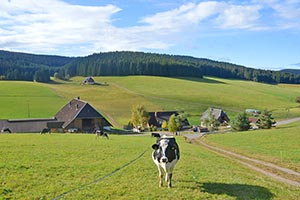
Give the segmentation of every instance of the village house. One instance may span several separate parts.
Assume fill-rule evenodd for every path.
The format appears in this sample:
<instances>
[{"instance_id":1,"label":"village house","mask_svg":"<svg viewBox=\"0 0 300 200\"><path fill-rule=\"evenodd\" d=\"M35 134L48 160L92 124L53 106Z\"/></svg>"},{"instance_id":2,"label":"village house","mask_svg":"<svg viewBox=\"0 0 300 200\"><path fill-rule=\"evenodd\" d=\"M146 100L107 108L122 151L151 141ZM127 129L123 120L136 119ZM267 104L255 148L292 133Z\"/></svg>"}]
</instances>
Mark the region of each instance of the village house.
<instances>
[{"instance_id":1,"label":"village house","mask_svg":"<svg viewBox=\"0 0 300 200\"><path fill-rule=\"evenodd\" d=\"M87 77L81 82L84 84L90 85L95 84L95 82L93 78L91 77Z\"/></svg>"},{"instance_id":2,"label":"village house","mask_svg":"<svg viewBox=\"0 0 300 200\"><path fill-rule=\"evenodd\" d=\"M176 116L178 116L180 114L176 111L161 111L159 112L148 112L149 117L148 126L154 126L158 128L159 129L161 128L162 124L164 121L168 122L170 117L174 114ZM182 124L182 129L189 128L190 126L190 125L187 119L183 119L185 120L181 122Z\"/></svg>"},{"instance_id":3,"label":"village house","mask_svg":"<svg viewBox=\"0 0 300 200\"><path fill-rule=\"evenodd\" d=\"M219 121L222 125L224 123L228 123L230 120L226 113L221 109L213 108L208 108L202 115L200 119L201 123L201 126L203 126L203 121L209 118L210 114L214 117L214 119Z\"/></svg>"},{"instance_id":4,"label":"village house","mask_svg":"<svg viewBox=\"0 0 300 200\"><path fill-rule=\"evenodd\" d=\"M60 110L53 118L43 119L23 119L11 120L13 119L5 120L0 120L0 130L4 131L9 129L12 133L35 133L40 132L45 128L51 129L52 132L79 132L88 133L92 132L96 129L102 129L106 127L112 126L109 121L104 118L99 112L88 103L84 101L80 100L80 98L73 99Z\"/></svg>"}]
</instances>

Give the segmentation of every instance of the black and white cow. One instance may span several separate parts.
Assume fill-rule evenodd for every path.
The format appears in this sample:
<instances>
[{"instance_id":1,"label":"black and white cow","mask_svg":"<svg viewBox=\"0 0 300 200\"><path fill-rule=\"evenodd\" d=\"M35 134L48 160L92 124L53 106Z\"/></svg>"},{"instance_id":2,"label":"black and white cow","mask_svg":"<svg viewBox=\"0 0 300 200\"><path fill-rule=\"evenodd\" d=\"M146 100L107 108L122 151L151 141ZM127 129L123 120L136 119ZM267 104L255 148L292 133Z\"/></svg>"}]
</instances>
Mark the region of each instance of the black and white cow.
<instances>
[{"instance_id":1,"label":"black and white cow","mask_svg":"<svg viewBox=\"0 0 300 200\"><path fill-rule=\"evenodd\" d=\"M49 133L50 135L51 131L50 129L46 127L47 128L43 128L40 133L40 134L44 134Z\"/></svg>"},{"instance_id":2,"label":"black and white cow","mask_svg":"<svg viewBox=\"0 0 300 200\"><path fill-rule=\"evenodd\" d=\"M178 144L176 142L175 138L172 136L162 136L158 141L157 139L157 143L152 145L153 150L152 157L152 158L154 162L157 166L158 168L160 181L159 184L160 188L163 184L163 169L165 173L165 179L168 184L168 188L172 187L171 178L172 180L172 173L175 166L180 157L180 153Z\"/></svg>"},{"instance_id":3,"label":"black and white cow","mask_svg":"<svg viewBox=\"0 0 300 200\"><path fill-rule=\"evenodd\" d=\"M96 138L96 139L100 137L101 136L107 138L105 139L109 139L109 137L107 133L101 130L95 130Z\"/></svg>"}]
</instances>

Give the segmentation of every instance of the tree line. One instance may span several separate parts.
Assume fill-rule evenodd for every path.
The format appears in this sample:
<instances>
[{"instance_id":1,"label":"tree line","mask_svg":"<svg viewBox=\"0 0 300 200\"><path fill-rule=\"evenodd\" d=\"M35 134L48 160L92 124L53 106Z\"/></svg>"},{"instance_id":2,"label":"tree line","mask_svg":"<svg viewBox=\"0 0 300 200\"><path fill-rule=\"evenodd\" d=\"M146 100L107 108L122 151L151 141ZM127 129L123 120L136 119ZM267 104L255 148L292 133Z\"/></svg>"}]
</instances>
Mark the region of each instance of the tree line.
<instances>
[{"instance_id":1,"label":"tree line","mask_svg":"<svg viewBox=\"0 0 300 200\"><path fill-rule=\"evenodd\" d=\"M202 70L191 63L185 61L169 55L148 53L136 52L124 52L119 52L103 53L95 54L82 58L76 60L70 63L65 66L65 73L71 76L117 76L140 75L161 76L172 77L181 76L192 77L196 77L203 78Z\"/></svg>"},{"instance_id":2,"label":"tree line","mask_svg":"<svg viewBox=\"0 0 300 200\"><path fill-rule=\"evenodd\" d=\"M53 74L65 65L75 59L71 57L55 56L45 55L39 55L23 53L15 52L4 51L0 50L0 80L16 80L33 81L33 80L41 82L50 82L50 76L53 76Z\"/></svg>"},{"instance_id":3,"label":"tree line","mask_svg":"<svg viewBox=\"0 0 300 200\"><path fill-rule=\"evenodd\" d=\"M61 79L67 79L74 76L115 76L144 75L174 77L184 76L187 77L196 77L201 78L204 76L210 76L222 78L227 78L253 81L273 84L280 83L285 83L300 84L300 75L283 71L275 71L250 68L226 62L220 62L207 59L184 56L162 54L124 51L118 52L97 53L84 57L69 57L55 56L39 55L19 53L4 51L0 51L0 79L11 80L24 80L28 81L33 80L42 74L41 82L46 82L50 81L50 76L54 76Z\"/></svg>"}]
</instances>

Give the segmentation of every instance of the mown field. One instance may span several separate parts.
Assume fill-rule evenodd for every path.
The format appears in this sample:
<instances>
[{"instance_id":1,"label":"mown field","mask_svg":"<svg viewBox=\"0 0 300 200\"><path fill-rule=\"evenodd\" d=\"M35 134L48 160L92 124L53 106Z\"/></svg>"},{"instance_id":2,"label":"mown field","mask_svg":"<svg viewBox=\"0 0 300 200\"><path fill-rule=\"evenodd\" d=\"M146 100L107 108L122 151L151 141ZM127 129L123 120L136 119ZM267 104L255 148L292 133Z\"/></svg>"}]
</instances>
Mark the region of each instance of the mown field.
<instances>
[{"instance_id":1,"label":"mown field","mask_svg":"<svg viewBox=\"0 0 300 200\"><path fill-rule=\"evenodd\" d=\"M51 89L43 84L30 82L18 81L0 81L0 119L8 119L31 118L46 118L53 117L56 113L67 101L61 97Z\"/></svg>"},{"instance_id":2,"label":"mown field","mask_svg":"<svg viewBox=\"0 0 300 200\"><path fill-rule=\"evenodd\" d=\"M209 143L240 154L274 163L280 166L286 167L294 170L300 172L300 122L296 122L291 124L281 126L267 130L261 130L242 132L234 132L226 134L212 134L205 137L204 140Z\"/></svg>"},{"instance_id":3,"label":"mown field","mask_svg":"<svg viewBox=\"0 0 300 200\"><path fill-rule=\"evenodd\" d=\"M159 188L157 170L151 158L151 146L155 140L149 136L123 136L111 135L110 141L102 138L96 140L94 135L70 134L55 134L49 135L27 134L1 134L0 139L0 199L110 199L226 199L300 199L300 191L296 188L282 184L250 170L234 162L210 152L198 146L185 142L182 137L177 138L181 152L181 158L174 171L173 182L173 188L169 189L165 187ZM103 179L102 178L116 170L121 169L114 174ZM136 161L124 167L137 157ZM142 156L138 158L144 152Z\"/></svg>"},{"instance_id":4,"label":"mown field","mask_svg":"<svg viewBox=\"0 0 300 200\"><path fill-rule=\"evenodd\" d=\"M175 169L172 189L158 187L158 176L156 167L151 159L151 146L155 140L149 136L123 136L111 135L109 140L101 139L96 140L94 135L67 134L38 135L34 134L0 134L0 199L53 199L57 197L64 199L300 199L300 190L278 182L242 166L236 162L227 159L210 152L199 146L187 143L181 137L177 137L181 150L181 159ZM82 77L76 77L69 81L56 81L51 84L5 81L0 81L0 119L53 117L59 109L73 98L80 96L109 118L112 123L120 127L128 122L132 105L144 104L148 111L165 110L183 110L191 115L190 120L191 124L199 124L199 116L210 106L221 107L232 117L246 108L267 109L272 110L275 119L300 116L300 106L294 102L295 97L300 95L300 85L270 85L252 82L211 78L199 79L132 76L128 77L94 77L99 84L93 85L81 85ZM288 167L299 171L299 124L295 123L269 130L234 133L219 135L211 135L205 139L210 142L240 153ZM116 169L121 169L110 176ZM137 158L135 162L126 165ZM142 156L138 158L145 151Z\"/></svg>"},{"instance_id":5,"label":"mown field","mask_svg":"<svg viewBox=\"0 0 300 200\"><path fill-rule=\"evenodd\" d=\"M23 82L11 82L1 81L0 86L0 110L1 108L0 118L27 118L29 112L31 117L51 117L65 104L73 98L80 96L82 100L87 101L96 108L103 114L108 117L113 124L120 127L128 123L131 113L131 109L133 105L141 104L145 106L148 111L173 110L180 110L184 111L190 115L189 119L192 124L200 124L199 119L202 113L209 107L216 107L221 108L226 111L231 119L239 112L243 112L246 108L252 108L261 110L265 109L272 110L273 116L277 119L299 116L300 114L299 104L295 103L295 97L300 95L300 86L296 85L271 85L245 81L210 78L199 79L183 78L174 78L143 76L129 76L127 77L93 77L100 84L92 85L80 85L84 77L75 77L66 82L62 81L56 81L51 84L47 84Z\"/></svg>"}]
</instances>

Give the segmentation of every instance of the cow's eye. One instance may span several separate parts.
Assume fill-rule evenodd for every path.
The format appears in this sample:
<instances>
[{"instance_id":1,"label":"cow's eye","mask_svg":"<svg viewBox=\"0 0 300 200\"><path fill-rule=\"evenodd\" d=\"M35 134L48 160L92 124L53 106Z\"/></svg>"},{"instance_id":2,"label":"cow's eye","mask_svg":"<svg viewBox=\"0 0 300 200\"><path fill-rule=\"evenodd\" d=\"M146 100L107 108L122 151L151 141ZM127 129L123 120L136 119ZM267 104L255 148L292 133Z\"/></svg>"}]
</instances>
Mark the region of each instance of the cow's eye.
<instances>
[{"instance_id":1,"label":"cow's eye","mask_svg":"<svg viewBox=\"0 0 300 200\"><path fill-rule=\"evenodd\" d=\"M175 147L172 147L171 150L175 150Z\"/></svg>"}]
</instances>

